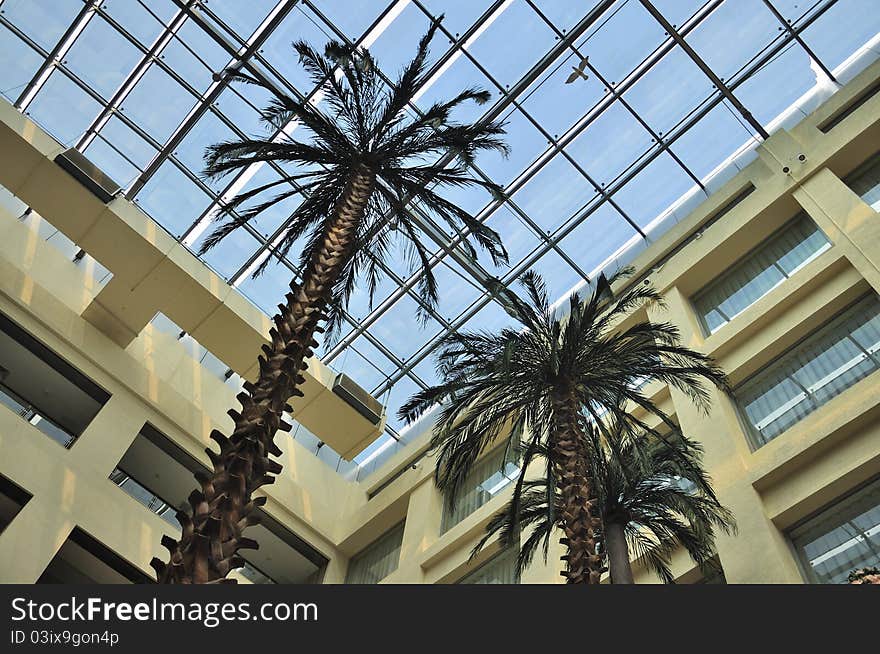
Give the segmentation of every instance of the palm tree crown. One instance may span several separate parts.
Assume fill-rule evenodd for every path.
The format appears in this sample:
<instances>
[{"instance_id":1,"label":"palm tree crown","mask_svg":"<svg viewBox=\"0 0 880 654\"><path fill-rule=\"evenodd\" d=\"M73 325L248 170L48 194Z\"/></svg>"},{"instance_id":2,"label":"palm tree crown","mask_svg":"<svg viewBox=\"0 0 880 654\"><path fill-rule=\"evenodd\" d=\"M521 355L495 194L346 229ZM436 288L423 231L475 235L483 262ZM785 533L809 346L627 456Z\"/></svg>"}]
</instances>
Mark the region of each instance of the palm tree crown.
<instances>
[{"instance_id":1,"label":"palm tree crown","mask_svg":"<svg viewBox=\"0 0 880 654\"><path fill-rule=\"evenodd\" d=\"M450 334L440 346L437 367L442 383L418 393L399 410L400 417L412 422L433 405L440 404L432 444L437 450L436 483L453 499L479 454L503 438L509 447L521 447L521 471L514 490L514 514L523 493L525 473L534 457L547 454L548 477L555 480L566 508L561 517L569 548L566 576L570 582L599 581L602 560L596 550L595 532L602 522L594 510L595 496L590 481L590 456L586 446L586 428L591 422L608 441L616 456L621 455L605 424L609 417L629 429L661 437L658 431L623 409L626 402L656 416L672 430L675 423L641 391L649 381L660 381L683 391L701 410L709 407L704 381L725 387L725 375L708 357L680 345L678 331L672 324L643 321L624 328L617 326L630 312L650 302L662 302L657 291L641 283L614 300L610 281L601 275L592 296L584 303L576 293L568 301L568 316L559 319L550 303L544 283L538 274L527 272L521 280L528 302L509 292L505 300L525 329L504 328L498 334L465 332ZM524 434L521 444L515 434Z\"/></svg>"},{"instance_id":2,"label":"palm tree crown","mask_svg":"<svg viewBox=\"0 0 880 654\"><path fill-rule=\"evenodd\" d=\"M227 218L202 243L200 255L268 208L299 193L306 198L286 222L275 252L281 258L304 236L307 240L298 262L304 269L321 249L324 233L352 179L360 176L369 180L370 191L350 245L351 255L328 300L330 330L338 326L340 313L360 274L367 278L371 299L381 274L378 265L396 235L401 235L421 273L418 289L426 306L433 306L437 299L437 289L420 228L408 207L411 203L444 221L453 231L468 234L461 244L472 258L477 256L472 240L488 252L496 265L508 259L497 233L436 192L437 187L482 186L496 196L502 191L492 183L469 175L467 167L481 150L495 150L507 156L503 123L494 121L462 125L451 120L454 109L465 102L487 103L488 91L469 87L447 101L434 103L419 115L410 108L416 94L429 78L428 48L442 15L419 42L417 53L392 84L386 84L369 52L331 40L322 55L305 41L292 44L313 84L318 86L327 111L321 111L313 101L294 99L244 72L233 73L236 79L265 87L275 96L261 115L263 125L281 136L245 139L215 144L207 149L205 175L216 179L259 162L270 161L298 165L305 169L239 195L226 204L219 216ZM290 183L294 185L267 200L248 206L260 194ZM311 138L297 140L288 135L305 133ZM268 260L253 273L261 273Z\"/></svg>"},{"instance_id":3,"label":"palm tree crown","mask_svg":"<svg viewBox=\"0 0 880 654\"><path fill-rule=\"evenodd\" d=\"M654 570L664 583L675 582L669 566L671 554L679 543L683 546L693 561L702 568L712 565L716 529L733 534L735 525L732 515L718 500L701 463L702 447L679 432L662 440L643 434L629 433L618 424L609 425L609 430L617 442L617 455L591 423L586 431L592 478L602 527L597 535L605 565L610 564L612 583L632 583L630 553ZM551 535L558 527L558 516L562 514L562 499L551 476L541 476L524 482L521 495L517 501L513 500L488 523L485 535L473 551L475 555L493 535L498 534L501 547L519 547L517 564L519 573L528 566L538 548L542 547L546 559ZM523 532L528 535L520 545L520 536ZM624 540L616 541L616 529Z\"/></svg>"}]
</instances>

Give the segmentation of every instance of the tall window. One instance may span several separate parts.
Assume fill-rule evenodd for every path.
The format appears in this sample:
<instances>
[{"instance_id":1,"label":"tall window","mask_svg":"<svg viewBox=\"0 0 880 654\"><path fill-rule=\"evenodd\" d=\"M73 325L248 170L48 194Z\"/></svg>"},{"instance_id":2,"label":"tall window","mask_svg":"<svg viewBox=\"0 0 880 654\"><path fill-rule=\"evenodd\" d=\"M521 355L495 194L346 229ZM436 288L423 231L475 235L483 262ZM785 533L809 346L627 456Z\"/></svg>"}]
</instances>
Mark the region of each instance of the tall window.
<instances>
[{"instance_id":1,"label":"tall window","mask_svg":"<svg viewBox=\"0 0 880 654\"><path fill-rule=\"evenodd\" d=\"M453 502L451 509L448 502L444 501L444 509L441 527L442 533L448 530L488 502L518 476L520 471L517 455L504 446L500 446L475 463L470 473L465 480Z\"/></svg>"},{"instance_id":2,"label":"tall window","mask_svg":"<svg viewBox=\"0 0 880 654\"><path fill-rule=\"evenodd\" d=\"M470 573L459 581L460 584L519 584L519 578L516 572L517 548L511 547L498 554L474 571Z\"/></svg>"},{"instance_id":3,"label":"tall window","mask_svg":"<svg viewBox=\"0 0 880 654\"><path fill-rule=\"evenodd\" d=\"M849 572L866 567L880 566L880 478L839 501L793 530L790 535L810 582L827 584L846 583Z\"/></svg>"},{"instance_id":4,"label":"tall window","mask_svg":"<svg viewBox=\"0 0 880 654\"><path fill-rule=\"evenodd\" d=\"M871 294L848 309L784 354L767 368L745 383L735 393L736 399L749 425L754 447L760 447L857 382L880 368L880 298L875 294Z\"/></svg>"},{"instance_id":5,"label":"tall window","mask_svg":"<svg viewBox=\"0 0 880 654\"><path fill-rule=\"evenodd\" d=\"M860 197L876 211L880 212L880 155L877 155L853 173L846 181L853 191L857 193Z\"/></svg>"},{"instance_id":6,"label":"tall window","mask_svg":"<svg viewBox=\"0 0 880 654\"><path fill-rule=\"evenodd\" d=\"M693 297L693 302L707 334L713 333L779 285L802 267L830 247L830 243L822 232L805 213L802 213Z\"/></svg>"},{"instance_id":7,"label":"tall window","mask_svg":"<svg viewBox=\"0 0 880 654\"><path fill-rule=\"evenodd\" d=\"M401 522L352 558L349 563L345 583L350 584L376 584L398 568L405 522Z\"/></svg>"}]
</instances>

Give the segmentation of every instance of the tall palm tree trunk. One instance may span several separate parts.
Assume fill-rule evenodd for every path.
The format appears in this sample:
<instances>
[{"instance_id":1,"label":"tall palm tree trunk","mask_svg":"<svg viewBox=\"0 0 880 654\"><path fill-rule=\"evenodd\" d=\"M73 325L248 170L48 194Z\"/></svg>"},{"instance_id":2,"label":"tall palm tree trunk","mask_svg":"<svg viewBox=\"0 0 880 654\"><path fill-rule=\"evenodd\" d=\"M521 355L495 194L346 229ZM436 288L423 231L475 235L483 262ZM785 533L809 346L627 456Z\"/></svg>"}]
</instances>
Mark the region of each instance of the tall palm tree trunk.
<instances>
[{"instance_id":1,"label":"tall palm tree trunk","mask_svg":"<svg viewBox=\"0 0 880 654\"><path fill-rule=\"evenodd\" d=\"M592 492L589 476L589 465L585 434L581 422L582 418L577 408L578 404L574 394L563 390L554 394L552 399L557 423L552 437L551 456L560 488L562 503L562 526L566 537L560 541L567 546L567 552L562 558L566 563L566 570L560 573L567 579L567 583L599 583L602 570L602 559L596 552L595 529L601 525L601 521L594 513L595 500L591 498Z\"/></svg>"},{"instance_id":2,"label":"tall palm tree trunk","mask_svg":"<svg viewBox=\"0 0 880 654\"><path fill-rule=\"evenodd\" d=\"M375 174L364 168L351 177L325 226L323 243L304 270L302 286L291 283L291 291L274 319L275 327L270 330L271 343L263 346L263 354L259 358L259 376L255 383L246 383L238 398L242 409L228 411L235 424L230 438L215 429L210 436L220 447L220 453L207 450L213 465L212 474L196 473L201 489L190 494L191 516L182 511L176 515L182 526L182 538L178 541L166 536L162 541L170 556L167 564L156 558L151 561L160 583L210 583L224 580L229 571L244 564L237 550L258 547L254 540L242 536L243 529L258 522L254 510L265 503L265 497L252 498L253 492L263 485L272 483L283 467L268 456L282 453L273 440L278 429L289 431L292 426L282 421L283 411L289 410L288 399L304 395L298 387L306 380L301 374L317 343L313 340L322 319L331 290L352 253L352 245L375 183Z\"/></svg>"},{"instance_id":3,"label":"tall palm tree trunk","mask_svg":"<svg viewBox=\"0 0 880 654\"><path fill-rule=\"evenodd\" d=\"M622 524L606 521L603 527L605 539L605 546L608 554L610 576L612 584L634 584L634 580L624 528Z\"/></svg>"}]
</instances>

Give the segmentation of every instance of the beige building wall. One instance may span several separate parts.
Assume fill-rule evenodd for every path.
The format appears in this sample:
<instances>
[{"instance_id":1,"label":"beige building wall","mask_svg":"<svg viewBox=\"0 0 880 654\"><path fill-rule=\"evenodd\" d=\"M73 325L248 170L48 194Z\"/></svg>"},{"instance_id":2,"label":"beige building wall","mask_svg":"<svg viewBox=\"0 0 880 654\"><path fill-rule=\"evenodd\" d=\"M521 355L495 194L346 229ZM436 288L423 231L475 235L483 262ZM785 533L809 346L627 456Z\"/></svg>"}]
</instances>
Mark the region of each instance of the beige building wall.
<instances>
[{"instance_id":1,"label":"beige building wall","mask_svg":"<svg viewBox=\"0 0 880 654\"><path fill-rule=\"evenodd\" d=\"M190 254L179 250L143 213L122 199L98 206L50 160L62 148L31 122L4 105L0 130L0 182L112 271L114 280L103 286L39 236L33 225L0 215L0 310L110 394L110 399L68 451L5 408L0 407L0 473L33 496L0 535L0 582L36 582L75 526L148 575L150 558L165 554L158 542L170 526L115 486L107 477L147 422L205 465L209 431L231 425L225 411L235 405L234 391L190 358L180 343L153 328L148 321L160 309L245 377L251 372L260 340L270 325ZM650 307L647 316L677 325L687 345L715 357L736 385L867 291L880 291L880 217L840 180L880 149L880 63L875 63L792 129L781 129L757 148L759 157L650 246L635 262L637 279L646 275L665 297L665 308ZM710 415L702 415L679 393L656 384L647 390L706 451L706 464L722 501L735 512L740 534L718 538L717 551L728 583L769 582L802 583L804 578L785 532L810 514L880 473L880 373L874 372L758 450L752 450L731 398L715 391ZM498 551L492 544L470 563L467 558L490 516L508 500L507 490L442 534L443 500L433 484L426 431L366 480L348 481L288 437L279 434L284 469L274 485L265 487L268 513L328 559L324 583L343 582L349 558L405 519L399 564L384 583L454 583ZM704 335L691 302L693 294L800 211L804 209L828 237L833 246L709 337ZM310 391L296 415L340 451L355 450L376 435L327 390L333 374L316 361L310 369ZM523 583L560 583L560 546L554 542L546 564L540 557L522 577ZM676 553L673 568L680 581L692 581L700 577L683 552ZM713 223L714 216L750 185L754 190ZM637 582L657 582L636 562Z\"/></svg>"}]
</instances>

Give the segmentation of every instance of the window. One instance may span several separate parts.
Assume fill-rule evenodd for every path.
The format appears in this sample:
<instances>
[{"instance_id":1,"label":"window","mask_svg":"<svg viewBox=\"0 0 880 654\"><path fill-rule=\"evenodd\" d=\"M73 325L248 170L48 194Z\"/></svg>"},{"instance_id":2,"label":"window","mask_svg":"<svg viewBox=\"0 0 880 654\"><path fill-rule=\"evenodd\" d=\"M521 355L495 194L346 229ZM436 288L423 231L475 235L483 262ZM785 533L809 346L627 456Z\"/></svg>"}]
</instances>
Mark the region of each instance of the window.
<instances>
[{"instance_id":1,"label":"window","mask_svg":"<svg viewBox=\"0 0 880 654\"><path fill-rule=\"evenodd\" d=\"M514 546L501 552L477 569L460 580L459 584L519 584L519 577L516 569L517 555L517 550Z\"/></svg>"},{"instance_id":2,"label":"window","mask_svg":"<svg viewBox=\"0 0 880 654\"><path fill-rule=\"evenodd\" d=\"M396 570L398 566L405 522L402 522L365 548L350 560L345 583L350 584L374 584L380 581Z\"/></svg>"},{"instance_id":3,"label":"window","mask_svg":"<svg viewBox=\"0 0 880 654\"><path fill-rule=\"evenodd\" d=\"M444 533L488 502L519 475L518 456L509 448L501 446L476 462L459 491L451 507L448 502L444 502L444 508L440 531Z\"/></svg>"},{"instance_id":4,"label":"window","mask_svg":"<svg viewBox=\"0 0 880 654\"><path fill-rule=\"evenodd\" d=\"M829 323L809 336L735 391L736 400L750 429L754 448L762 446L848 388L880 367L880 299L873 294L855 304Z\"/></svg>"},{"instance_id":5,"label":"window","mask_svg":"<svg viewBox=\"0 0 880 654\"><path fill-rule=\"evenodd\" d=\"M707 335L712 334L831 246L825 236L805 213L801 213L756 249L746 256L695 296L693 302Z\"/></svg>"},{"instance_id":6,"label":"window","mask_svg":"<svg viewBox=\"0 0 880 654\"><path fill-rule=\"evenodd\" d=\"M826 584L845 583L850 572L858 569L880 565L880 477L872 482L827 508L791 531L790 535L809 582Z\"/></svg>"},{"instance_id":7,"label":"window","mask_svg":"<svg viewBox=\"0 0 880 654\"><path fill-rule=\"evenodd\" d=\"M846 181L852 190L856 193L868 204L876 211L880 212L880 153L869 161L863 166L855 171Z\"/></svg>"}]
</instances>

